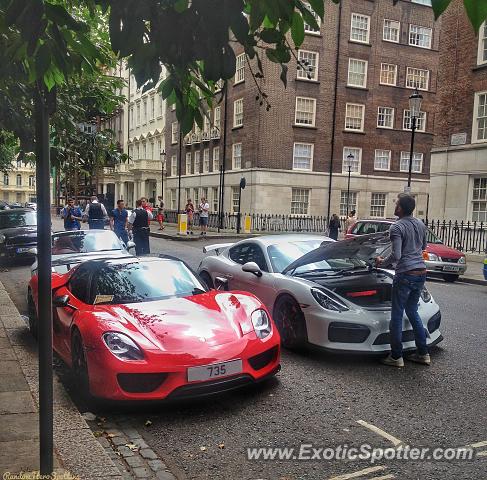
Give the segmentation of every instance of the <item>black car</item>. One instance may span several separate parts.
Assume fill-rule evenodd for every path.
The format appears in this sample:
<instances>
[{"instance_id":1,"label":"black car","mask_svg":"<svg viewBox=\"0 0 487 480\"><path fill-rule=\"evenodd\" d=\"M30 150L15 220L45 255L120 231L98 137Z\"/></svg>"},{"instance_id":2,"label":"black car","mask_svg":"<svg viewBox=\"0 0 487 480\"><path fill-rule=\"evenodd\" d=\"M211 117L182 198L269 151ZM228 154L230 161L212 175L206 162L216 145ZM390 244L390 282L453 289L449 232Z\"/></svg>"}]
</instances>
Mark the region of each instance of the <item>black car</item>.
<instances>
[{"instance_id":1,"label":"black car","mask_svg":"<svg viewBox=\"0 0 487 480\"><path fill-rule=\"evenodd\" d=\"M20 209L0 210L0 261L4 262L11 259L30 257L35 258L35 253L30 250L37 245L37 217L36 212L29 208L18 208Z\"/></svg>"}]
</instances>

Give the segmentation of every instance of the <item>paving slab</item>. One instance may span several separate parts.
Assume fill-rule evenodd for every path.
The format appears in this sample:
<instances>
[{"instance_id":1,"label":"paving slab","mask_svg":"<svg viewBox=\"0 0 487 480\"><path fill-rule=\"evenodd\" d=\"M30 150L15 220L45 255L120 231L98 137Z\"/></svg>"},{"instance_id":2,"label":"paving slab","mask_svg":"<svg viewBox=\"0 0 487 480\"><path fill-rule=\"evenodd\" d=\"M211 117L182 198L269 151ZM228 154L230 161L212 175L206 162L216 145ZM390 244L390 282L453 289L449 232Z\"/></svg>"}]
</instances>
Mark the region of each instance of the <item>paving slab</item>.
<instances>
[{"instance_id":1,"label":"paving slab","mask_svg":"<svg viewBox=\"0 0 487 480\"><path fill-rule=\"evenodd\" d=\"M0 415L6 414L29 413L35 413L36 409L30 391L10 391L6 392L0 392ZM2 417L0 416L0 421Z\"/></svg>"},{"instance_id":2,"label":"paving slab","mask_svg":"<svg viewBox=\"0 0 487 480\"><path fill-rule=\"evenodd\" d=\"M0 442L1 455L0 456L0 477L1 479L6 472L15 473L22 471L34 471L39 469L39 443L37 439L25 439L14 441Z\"/></svg>"},{"instance_id":3,"label":"paving slab","mask_svg":"<svg viewBox=\"0 0 487 480\"><path fill-rule=\"evenodd\" d=\"M8 374L0 376L0 392L17 391L29 391L29 386L22 372L17 374Z\"/></svg>"},{"instance_id":4,"label":"paving slab","mask_svg":"<svg viewBox=\"0 0 487 480\"><path fill-rule=\"evenodd\" d=\"M38 413L19 413L17 414L5 414L0 416L0 421L1 425L0 432L0 442L4 442L22 440L28 440L37 438L39 434L38 429Z\"/></svg>"}]
</instances>

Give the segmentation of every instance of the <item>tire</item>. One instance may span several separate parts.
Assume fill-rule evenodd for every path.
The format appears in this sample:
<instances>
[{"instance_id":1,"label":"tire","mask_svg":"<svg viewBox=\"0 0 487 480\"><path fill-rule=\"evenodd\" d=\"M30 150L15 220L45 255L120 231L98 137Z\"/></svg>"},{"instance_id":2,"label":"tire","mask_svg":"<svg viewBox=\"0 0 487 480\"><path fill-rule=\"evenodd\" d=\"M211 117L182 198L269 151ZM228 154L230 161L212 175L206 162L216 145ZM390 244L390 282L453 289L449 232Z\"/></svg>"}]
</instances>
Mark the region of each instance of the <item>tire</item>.
<instances>
[{"instance_id":1,"label":"tire","mask_svg":"<svg viewBox=\"0 0 487 480\"><path fill-rule=\"evenodd\" d=\"M86 355L82 339L81 334L77 328L75 328L72 334L71 345L72 367L72 371L75 383L77 386L82 398L86 401L90 401L92 397L91 398L89 387L89 378L88 367L86 359Z\"/></svg>"},{"instance_id":2,"label":"tire","mask_svg":"<svg viewBox=\"0 0 487 480\"><path fill-rule=\"evenodd\" d=\"M307 345L307 332L305 318L303 313L299 305L294 298L289 295L283 295L277 299L274 309L274 320L281 337L281 342L284 347L291 350L304 350Z\"/></svg>"},{"instance_id":3,"label":"tire","mask_svg":"<svg viewBox=\"0 0 487 480\"><path fill-rule=\"evenodd\" d=\"M445 274L443 277L445 282L449 283L453 283L459 279L459 275L451 274Z\"/></svg>"},{"instance_id":4,"label":"tire","mask_svg":"<svg viewBox=\"0 0 487 480\"><path fill-rule=\"evenodd\" d=\"M205 271L203 271L200 273L200 277L203 282L209 287L207 288L213 289L214 287L214 285L210 275Z\"/></svg>"},{"instance_id":5,"label":"tire","mask_svg":"<svg viewBox=\"0 0 487 480\"><path fill-rule=\"evenodd\" d=\"M33 337L37 340L38 338L38 318L36 309L34 301L30 290L29 290L27 299L28 303L28 314L29 326L29 330Z\"/></svg>"}]
</instances>

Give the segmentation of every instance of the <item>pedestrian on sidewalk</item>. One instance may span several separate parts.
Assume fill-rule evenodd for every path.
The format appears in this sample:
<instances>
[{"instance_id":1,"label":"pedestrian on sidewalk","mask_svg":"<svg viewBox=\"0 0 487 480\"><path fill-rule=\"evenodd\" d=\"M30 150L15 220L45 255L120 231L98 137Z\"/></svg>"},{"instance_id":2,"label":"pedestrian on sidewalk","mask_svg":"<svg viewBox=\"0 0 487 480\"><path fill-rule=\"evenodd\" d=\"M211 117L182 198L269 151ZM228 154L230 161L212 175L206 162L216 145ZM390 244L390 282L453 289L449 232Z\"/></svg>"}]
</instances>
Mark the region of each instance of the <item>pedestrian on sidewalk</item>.
<instances>
[{"instance_id":1,"label":"pedestrian on sidewalk","mask_svg":"<svg viewBox=\"0 0 487 480\"><path fill-rule=\"evenodd\" d=\"M329 237L334 240L337 240L340 228L340 222L339 217L335 214L333 214L331 219L329 223Z\"/></svg>"},{"instance_id":2,"label":"pedestrian on sidewalk","mask_svg":"<svg viewBox=\"0 0 487 480\"><path fill-rule=\"evenodd\" d=\"M128 225L129 231L133 232L133 238L135 245L136 255L138 256L150 254L149 232L150 233L149 223L152 219L152 212L148 211L144 208L142 199L136 201L136 209L131 214L128 220Z\"/></svg>"},{"instance_id":3,"label":"pedestrian on sidewalk","mask_svg":"<svg viewBox=\"0 0 487 480\"><path fill-rule=\"evenodd\" d=\"M347 233L349 229L349 228L353 226L357 221L356 212L357 211L354 210L350 211L347 217L345 225L346 231Z\"/></svg>"},{"instance_id":4,"label":"pedestrian on sidewalk","mask_svg":"<svg viewBox=\"0 0 487 480\"><path fill-rule=\"evenodd\" d=\"M149 221L148 220L148 224L150 227L150 222L153 218L153 210L151 206L146 197L142 197L141 200L142 204L142 208L144 208L147 212L151 214L151 217Z\"/></svg>"},{"instance_id":5,"label":"pedestrian on sidewalk","mask_svg":"<svg viewBox=\"0 0 487 480\"><path fill-rule=\"evenodd\" d=\"M201 228L201 232L200 235L202 236L206 236L207 232L209 216L209 208L210 208L205 197L201 197L201 201L199 205L199 224Z\"/></svg>"},{"instance_id":6,"label":"pedestrian on sidewalk","mask_svg":"<svg viewBox=\"0 0 487 480\"><path fill-rule=\"evenodd\" d=\"M184 210L187 216L187 223L188 227L187 234L189 234L193 235L193 230L194 216L195 208L193 203L191 199L187 199L187 203Z\"/></svg>"},{"instance_id":7,"label":"pedestrian on sidewalk","mask_svg":"<svg viewBox=\"0 0 487 480\"><path fill-rule=\"evenodd\" d=\"M121 199L117 201L117 207L111 212L110 223L110 227L121 240L127 245L129 240L128 235L127 227L128 219L128 213L125 207L124 200Z\"/></svg>"},{"instance_id":8,"label":"pedestrian on sidewalk","mask_svg":"<svg viewBox=\"0 0 487 480\"><path fill-rule=\"evenodd\" d=\"M81 209L75 205L75 201L74 198L69 198L68 203L61 211L61 217L64 221L64 229L67 231L80 230L81 226L80 222L81 222L83 215Z\"/></svg>"},{"instance_id":9,"label":"pedestrian on sidewalk","mask_svg":"<svg viewBox=\"0 0 487 480\"><path fill-rule=\"evenodd\" d=\"M159 206L158 211L156 218L159 225L159 229L161 232L165 228L163 224L165 218L164 215L164 210L161 206L160 208Z\"/></svg>"},{"instance_id":10,"label":"pedestrian on sidewalk","mask_svg":"<svg viewBox=\"0 0 487 480\"><path fill-rule=\"evenodd\" d=\"M430 365L431 361L427 346L427 334L422 321L418 313L418 304L426 279L426 265L423 258L423 253L427 245L427 231L424 223L412 216L416 203L413 196L406 194L399 194L394 214L400 219L390 227L390 237L392 244L391 254L386 258L378 257L375 262L378 266L396 262L395 273L392 290L392 302L390 328L391 354L381 361L387 366L404 367L402 340L403 322L405 312L414 331L417 352L405 359L426 365Z\"/></svg>"},{"instance_id":11,"label":"pedestrian on sidewalk","mask_svg":"<svg viewBox=\"0 0 487 480\"><path fill-rule=\"evenodd\" d=\"M158 196L158 208L160 208L164 209L164 203L163 198L162 196Z\"/></svg>"},{"instance_id":12,"label":"pedestrian on sidewalk","mask_svg":"<svg viewBox=\"0 0 487 480\"><path fill-rule=\"evenodd\" d=\"M87 206L84 213L84 218L88 219L89 229L104 229L105 224L105 220L108 216L107 212L104 205L99 202L97 196L92 196L91 201Z\"/></svg>"}]
</instances>

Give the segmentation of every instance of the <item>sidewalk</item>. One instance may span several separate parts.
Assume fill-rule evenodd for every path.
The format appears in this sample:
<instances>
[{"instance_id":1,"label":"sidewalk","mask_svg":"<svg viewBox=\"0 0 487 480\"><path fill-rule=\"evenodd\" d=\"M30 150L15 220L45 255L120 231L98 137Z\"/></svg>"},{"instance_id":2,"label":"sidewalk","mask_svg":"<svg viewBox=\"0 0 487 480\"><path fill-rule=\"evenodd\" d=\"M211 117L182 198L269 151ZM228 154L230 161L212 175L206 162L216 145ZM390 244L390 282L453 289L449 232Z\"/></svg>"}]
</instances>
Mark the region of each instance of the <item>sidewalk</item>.
<instances>
[{"instance_id":1,"label":"sidewalk","mask_svg":"<svg viewBox=\"0 0 487 480\"><path fill-rule=\"evenodd\" d=\"M37 347L24 322L0 281L0 452L0 479L6 473L34 472L39 470L38 392L38 374ZM66 393L56 376L54 382L54 422L55 468L59 478L69 478L68 473L74 478L90 480L104 479L113 480L122 480L122 476L103 448L93 435L91 430Z\"/></svg>"},{"instance_id":2,"label":"sidewalk","mask_svg":"<svg viewBox=\"0 0 487 480\"><path fill-rule=\"evenodd\" d=\"M219 232L211 230L208 230L206 236L202 237L200 234L200 229L196 227L193 234L182 235L178 234L177 228L176 224L164 224L164 230L159 230L159 226L153 222L151 225L151 230L150 235L153 237L179 241L197 241L203 238L207 239L216 240L233 239L237 238L242 239L262 235L255 233L247 234L243 233L237 234L235 230L222 230Z\"/></svg>"}]
</instances>

